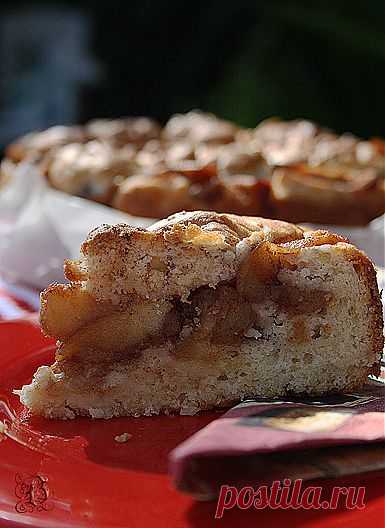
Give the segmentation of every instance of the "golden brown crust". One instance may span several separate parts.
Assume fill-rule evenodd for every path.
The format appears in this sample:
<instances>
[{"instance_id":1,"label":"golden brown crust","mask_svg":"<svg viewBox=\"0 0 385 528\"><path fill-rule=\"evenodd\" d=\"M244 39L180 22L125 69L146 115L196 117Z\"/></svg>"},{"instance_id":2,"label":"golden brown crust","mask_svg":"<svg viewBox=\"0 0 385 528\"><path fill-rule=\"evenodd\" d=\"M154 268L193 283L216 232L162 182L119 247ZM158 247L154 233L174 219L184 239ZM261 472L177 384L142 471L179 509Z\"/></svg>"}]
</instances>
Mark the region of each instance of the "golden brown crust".
<instances>
[{"instance_id":1,"label":"golden brown crust","mask_svg":"<svg viewBox=\"0 0 385 528\"><path fill-rule=\"evenodd\" d=\"M348 239L340 235L335 234L325 230L317 230L313 231L304 231L304 238L287 242L282 246L291 250L299 250L308 247L320 246L326 244L330 245L334 245L338 243L349 243Z\"/></svg>"},{"instance_id":2,"label":"golden brown crust","mask_svg":"<svg viewBox=\"0 0 385 528\"><path fill-rule=\"evenodd\" d=\"M259 217L241 216L230 214L207 211L196 211L192 212L183 212L177 213L164 220L159 221L151 227L151 231L167 231L176 224L183 226L194 224L205 230L222 233L238 241L249 236L256 231L262 231L269 235L275 242L280 243L302 238L303 234L303 230L299 227L283 221L267 219Z\"/></svg>"},{"instance_id":3,"label":"golden brown crust","mask_svg":"<svg viewBox=\"0 0 385 528\"><path fill-rule=\"evenodd\" d=\"M237 216L232 214L218 213L210 211L200 211L188 212L184 211L173 215L155 224L148 229L140 228L135 228L126 224L120 224L113 226L103 225L92 231L82 245L82 254L87 255L91 249L94 254L103 247L114 244L115 240L123 241L130 245L144 239L160 238L187 246L195 240L204 243L202 233L207 235L206 242L211 246L223 247L224 242L227 246L234 247L239 242L255 233L261 235L261 239L267 239L278 244L302 239L304 231L300 227L282 221L256 217ZM194 226L200 228L197 231Z\"/></svg>"},{"instance_id":4,"label":"golden brown crust","mask_svg":"<svg viewBox=\"0 0 385 528\"><path fill-rule=\"evenodd\" d=\"M102 248L118 239L125 242L132 242L140 240L142 238L147 238L151 236L145 228L135 228L126 224L119 224L112 226L104 224L90 232L86 239L82 244L81 249L82 254L87 255L91 249L96 252L98 248ZM72 260L69 270L72 270Z\"/></svg>"},{"instance_id":5,"label":"golden brown crust","mask_svg":"<svg viewBox=\"0 0 385 528\"><path fill-rule=\"evenodd\" d=\"M80 259L76 260L65 259L64 264L64 274L67 279L71 282L78 282L83 281L87 279L87 269L84 268Z\"/></svg>"},{"instance_id":6,"label":"golden brown crust","mask_svg":"<svg viewBox=\"0 0 385 528\"><path fill-rule=\"evenodd\" d=\"M383 308L377 280L376 272L372 262L365 254L352 246L350 246L349 260L353 263L355 269L361 280L367 284L371 296L371 300L368 309L368 322L370 326L370 334L372 337L372 347L374 354L378 359L378 362L374 363L370 369L368 369L368 374L372 374L377 377L380 373L381 359L384 348L384 329Z\"/></svg>"}]
</instances>

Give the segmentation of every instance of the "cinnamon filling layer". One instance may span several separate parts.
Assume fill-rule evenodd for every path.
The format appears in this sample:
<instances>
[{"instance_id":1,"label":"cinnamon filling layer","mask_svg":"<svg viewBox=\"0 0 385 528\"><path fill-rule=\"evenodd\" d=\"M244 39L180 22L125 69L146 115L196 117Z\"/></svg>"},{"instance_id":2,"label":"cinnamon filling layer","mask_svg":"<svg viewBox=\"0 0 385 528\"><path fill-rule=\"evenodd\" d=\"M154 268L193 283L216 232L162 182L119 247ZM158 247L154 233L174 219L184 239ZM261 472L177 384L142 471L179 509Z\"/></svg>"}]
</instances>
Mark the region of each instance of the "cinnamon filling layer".
<instances>
[{"instance_id":1,"label":"cinnamon filling layer","mask_svg":"<svg viewBox=\"0 0 385 528\"><path fill-rule=\"evenodd\" d=\"M72 358L79 362L103 364L112 360L117 361L137 358L141 351L152 346L168 345L175 358L196 358L211 361L210 350L216 346L238 347L244 339L270 339L265 333L259 317L259 307L271 300L276 306L277 313L300 316L324 312L332 297L329 293L317 290L308 290L281 284L277 281L266 285L262 294L262 287L252 289L247 298L238 291L235 283L219 285L215 290L206 286L198 289L191 294L188 303L175 300L161 304L140 303L131 305L130 310L114 311L89 323L64 340L58 349L57 359ZM300 335L296 326L292 339L303 341L306 337L303 328Z\"/></svg>"},{"instance_id":2,"label":"cinnamon filling layer","mask_svg":"<svg viewBox=\"0 0 385 528\"><path fill-rule=\"evenodd\" d=\"M61 342L57 351L57 360L75 357L78 362L104 363L111 360L118 361L136 357L147 347L167 345L176 357L197 357L210 359L210 350L220 346L236 347L245 339L268 339L261 324L259 312L268 303L272 304L276 313L298 318L310 314L323 314L332 299L331 293L322 290L306 289L280 282L279 273L283 270L296 271L298 264L296 256L302 247L344 241L320 231L311 238L292 243L279 245L264 241L253 249L240 266L237 276L233 281L222 283L214 289L204 285L191 293L186 303L177 298L157 301L143 299L134 295L122 296L119 305L96 301L79 282L68 286L56 285L46 291L42 299L42 326L47 333L58 338ZM302 323L297 322L292 339L303 341L311 337ZM154 265L161 266L157 261Z\"/></svg>"}]
</instances>

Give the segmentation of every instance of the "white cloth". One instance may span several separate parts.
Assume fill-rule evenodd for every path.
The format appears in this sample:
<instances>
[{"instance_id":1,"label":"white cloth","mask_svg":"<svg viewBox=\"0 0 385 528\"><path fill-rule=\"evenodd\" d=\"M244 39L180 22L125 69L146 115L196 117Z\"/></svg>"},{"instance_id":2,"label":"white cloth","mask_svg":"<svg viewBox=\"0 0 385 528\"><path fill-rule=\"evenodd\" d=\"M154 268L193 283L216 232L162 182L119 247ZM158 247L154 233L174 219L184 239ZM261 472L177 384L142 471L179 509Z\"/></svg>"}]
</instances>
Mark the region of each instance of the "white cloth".
<instances>
[{"instance_id":1,"label":"white cloth","mask_svg":"<svg viewBox=\"0 0 385 528\"><path fill-rule=\"evenodd\" d=\"M133 217L109 207L51 189L38 171L28 164L21 164L13 171L11 181L0 189L0 273L7 282L22 284L37 289L44 289L50 282L63 281L63 261L67 258L78 258L80 245L90 230L104 223L112 224L123 223L144 227L149 225L155 220Z\"/></svg>"}]
</instances>

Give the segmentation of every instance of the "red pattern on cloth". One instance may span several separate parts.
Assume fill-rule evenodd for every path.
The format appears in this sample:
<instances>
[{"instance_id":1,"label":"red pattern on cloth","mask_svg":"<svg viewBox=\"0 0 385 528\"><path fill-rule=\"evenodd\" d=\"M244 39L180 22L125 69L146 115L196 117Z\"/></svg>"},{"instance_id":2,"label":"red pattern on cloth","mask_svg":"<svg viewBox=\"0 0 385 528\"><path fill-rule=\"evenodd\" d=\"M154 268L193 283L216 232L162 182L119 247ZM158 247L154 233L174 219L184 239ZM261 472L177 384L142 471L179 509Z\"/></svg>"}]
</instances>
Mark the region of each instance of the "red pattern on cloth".
<instances>
[{"instance_id":1,"label":"red pattern on cloth","mask_svg":"<svg viewBox=\"0 0 385 528\"><path fill-rule=\"evenodd\" d=\"M0 320L10 320L24 318L36 317L36 313L34 309L26 302L17 298L13 295L8 292L4 287L0 286Z\"/></svg>"}]
</instances>

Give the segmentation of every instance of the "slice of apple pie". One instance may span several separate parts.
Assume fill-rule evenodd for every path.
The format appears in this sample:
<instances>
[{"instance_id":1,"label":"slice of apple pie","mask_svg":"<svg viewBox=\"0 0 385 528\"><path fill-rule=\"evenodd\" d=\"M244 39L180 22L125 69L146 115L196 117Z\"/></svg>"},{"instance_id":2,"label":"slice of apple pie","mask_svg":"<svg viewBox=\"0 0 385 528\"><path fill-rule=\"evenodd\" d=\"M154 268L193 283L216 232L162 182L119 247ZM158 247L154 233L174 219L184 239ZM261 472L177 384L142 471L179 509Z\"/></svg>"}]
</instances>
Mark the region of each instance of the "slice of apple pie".
<instances>
[{"instance_id":1,"label":"slice of apple pie","mask_svg":"<svg viewBox=\"0 0 385 528\"><path fill-rule=\"evenodd\" d=\"M147 415L165 413L193 414L201 410L226 406L254 396L315 395L353 390L363 385L369 373L377 373L383 344L381 307L374 268L367 257L343 238L324 231L307 231L285 222L210 212L182 212L159 222L148 229L133 228L127 225L103 226L91 232L82 246L80 260L65 262L65 274L71 283L51 285L41 296L41 323L45 333L58 339L55 364L38 368L31 383L19 391L21 401L35 413L51 418L73 418L79 414L101 419L124 415Z\"/></svg>"}]
</instances>

